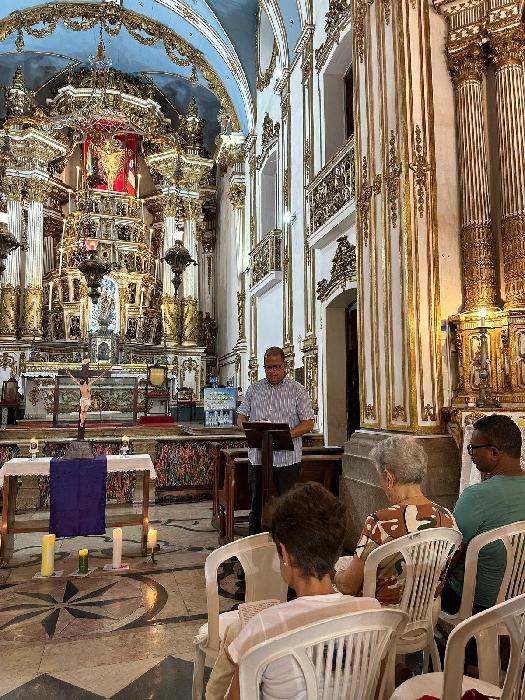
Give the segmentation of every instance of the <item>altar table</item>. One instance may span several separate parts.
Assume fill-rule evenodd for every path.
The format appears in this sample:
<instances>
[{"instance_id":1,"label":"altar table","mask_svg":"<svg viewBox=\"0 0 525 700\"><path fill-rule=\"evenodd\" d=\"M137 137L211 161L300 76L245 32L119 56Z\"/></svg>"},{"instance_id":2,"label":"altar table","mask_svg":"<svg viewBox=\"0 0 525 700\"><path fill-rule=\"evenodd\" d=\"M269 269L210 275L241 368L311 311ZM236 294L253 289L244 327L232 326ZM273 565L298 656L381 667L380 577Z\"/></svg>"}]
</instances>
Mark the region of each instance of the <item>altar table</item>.
<instances>
[{"instance_id":1,"label":"altar table","mask_svg":"<svg viewBox=\"0 0 525 700\"><path fill-rule=\"evenodd\" d=\"M0 560L5 561L8 556L8 537L17 533L32 532L48 532L49 520L15 521L16 496L17 476L49 476L50 470L51 457L31 459L27 458L14 458L4 463L0 470L0 488L3 488L3 504L1 530ZM107 473L138 471L143 473L142 512L116 515L106 518L106 527L141 525L143 531L142 544L143 554L146 554L146 547L148 527L150 479L156 479L156 473L150 456L146 454L135 454L124 457L116 455L107 455Z\"/></svg>"}]
</instances>

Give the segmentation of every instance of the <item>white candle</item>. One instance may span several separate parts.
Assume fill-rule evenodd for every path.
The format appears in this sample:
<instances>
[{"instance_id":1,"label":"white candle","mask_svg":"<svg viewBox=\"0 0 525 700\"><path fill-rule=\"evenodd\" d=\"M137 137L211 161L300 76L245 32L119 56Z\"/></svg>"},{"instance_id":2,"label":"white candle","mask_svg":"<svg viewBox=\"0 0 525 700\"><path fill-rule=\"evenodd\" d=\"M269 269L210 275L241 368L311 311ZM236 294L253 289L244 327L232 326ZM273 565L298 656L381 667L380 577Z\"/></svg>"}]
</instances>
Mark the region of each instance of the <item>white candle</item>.
<instances>
[{"instance_id":1,"label":"white candle","mask_svg":"<svg viewBox=\"0 0 525 700\"><path fill-rule=\"evenodd\" d=\"M144 291L142 288L141 290L140 304L139 311L139 315L142 315L143 305Z\"/></svg>"},{"instance_id":2,"label":"white candle","mask_svg":"<svg viewBox=\"0 0 525 700\"><path fill-rule=\"evenodd\" d=\"M122 528L118 527L113 528L113 548L112 569L118 569L122 567Z\"/></svg>"},{"instance_id":3,"label":"white candle","mask_svg":"<svg viewBox=\"0 0 525 700\"><path fill-rule=\"evenodd\" d=\"M79 190L80 174L80 170L81 170L80 166L77 165L76 168L76 174L77 172L76 179L76 188L77 192Z\"/></svg>"},{"instance_id":4,"label":"white candle","mask_svg":"<svg viewBox=\"0 0 525 700\"><path fill-rule=\"evenodd\" d=\"M140 184L142 175L138 173L137 178L137 185L136 196L138 200L140 197Z\"/></svg>"},{"instance_id":5,"label":"white candle","mask_svg":"<svg viewBox=\"0 0 525 700\"><path fill-rule=\"evenodd\" d=\"M165 321L165 313L164 304L162 304L161 307L161 312L163 325L164 327Z\"/></svg>"},{"instance_id":6,"label":"white candle","mask_svg":"<svg viewBox=\"0 0 525 700\"><path fill-rule=\"evenodd\" d=\"M157 542L157 530L153 528L148 529L147 542L147 547L149 550L153 550L156 548Z\"/></svg>"},{"instance_id":7,"label":"white candle","mask_svg":"<svg viewBox=\"0 0 525 700\"><path fill-rule=\"evenodd\" d=\"M51 311L52 307L52 301L53 285L53 281L50 281L49 284L49 297L48 310Z\"/></svg>"},{"instance_id":8,"label":"white candle","mask_svg":"<svg viewBox=\"0 0 525 700\"><path fill-rule=\"evenodd\" d=\"M143 224L144 222L144 200L141 200L141 217Z\"/></svg>"},{"instance_id":9,"label":"white candle","mask_svg":"<svg viewBox=\"0 0 525 700\"><path fill-rule=\"evenodd\" d=\"M480 317L480 326L483 327L485 326L485 319L487 312L485 308L481 308L479 313Z\"/></svg>"},{"instance_id":10,"label":"white candle","mask_svg":"<svg viewBox=\"0 0 525 700\"><path fill-rule=\"evenodd\" d=\"M69 191L68 194L68 213L71 214L72 207L71 204L71 191Z\"/></svg>"}]
</instances>

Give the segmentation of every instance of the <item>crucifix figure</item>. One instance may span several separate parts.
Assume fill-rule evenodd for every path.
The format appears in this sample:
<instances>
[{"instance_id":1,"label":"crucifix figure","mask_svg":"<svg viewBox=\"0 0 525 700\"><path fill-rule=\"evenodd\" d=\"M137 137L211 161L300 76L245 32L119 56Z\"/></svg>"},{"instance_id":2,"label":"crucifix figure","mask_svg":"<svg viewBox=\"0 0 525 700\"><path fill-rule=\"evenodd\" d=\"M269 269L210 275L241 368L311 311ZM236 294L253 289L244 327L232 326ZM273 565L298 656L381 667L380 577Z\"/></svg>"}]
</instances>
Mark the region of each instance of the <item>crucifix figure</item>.
<instances>
[{"instance_id":1,"label":"crucifix figure","mask_svg":"<svg viewBox=\"0 0 525 700\"><path fill-rule=\"evenodd\" d=\"M90 378L89 359L87 358L82 361L82 368L78 379L69 372L67 372L70 377L80 388L80 407L77 439L83 440L85 432L85 424L86 418L92 403L92 396L91 392L92 386L104 376L106 372L103 372L97 376Z\"/></svg>"}]
</instances>

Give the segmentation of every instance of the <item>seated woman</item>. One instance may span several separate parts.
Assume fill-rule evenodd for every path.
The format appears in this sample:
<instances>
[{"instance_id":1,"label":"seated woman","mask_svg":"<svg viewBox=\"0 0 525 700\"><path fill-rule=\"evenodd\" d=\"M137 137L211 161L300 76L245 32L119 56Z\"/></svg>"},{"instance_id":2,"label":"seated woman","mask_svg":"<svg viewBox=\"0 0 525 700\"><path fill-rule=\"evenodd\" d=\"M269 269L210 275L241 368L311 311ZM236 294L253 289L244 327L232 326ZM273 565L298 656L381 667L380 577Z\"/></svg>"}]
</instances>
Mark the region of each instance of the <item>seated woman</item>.
<instances>
[{"instance_id":1,"label":"seated woman","mask_svg":"<svg viewBox=\"0 0 525 700\"><path fill-rule=\"evenodd\" d=\"M367 517L353 557L348 567L338 566L335 581L337 588L345 594L358 595L362 590L365 562L370 553L379 546L404 535L433 527L455 527L454 518L448 510L425 497L421 490L421 484L427 472L427 458L422 446L409 436L394 436L384 440L371 451L369 457L375 464L383 488L391 506L377 511ZM404 575L401 554L385 558L378 567L376 597L384 605L396 605L400 603L403 591Z\"/></svg>"},{"instance_id":2,"label":"seated woman","mask_svg":"<svg viewBox=\"0 0 525 700\"><path fill-rule=\"evenodd\" d=\"M331 579L335 563L341 552L345 528L345 507L339 500L318 483L309 483L297 485L278 501L272 520L270 532L276 544L283 579L298 594L296 599L264 609L252 617L241 630L240 623L232 634L231 624L226 636L227 640L233 639L226 648L230 663L229 670L234 674L227 698L231 700L239 699L238 666L240 658L253 646L283 633L308 624L346 613L380 608L378 602L371 598L354 598L335 591ZM281 697L290 700L303 700L306 696L306 687L303 675L296 661L291 657L285 657L269 664L262 677L261 697L265 699ZM224 654L222 661L217 660L205 696L210 699L215 675L221 675L221 670L217 666L224 663ZM218 697L216 684L213 697Z\"/></svg>"}]
</instances>

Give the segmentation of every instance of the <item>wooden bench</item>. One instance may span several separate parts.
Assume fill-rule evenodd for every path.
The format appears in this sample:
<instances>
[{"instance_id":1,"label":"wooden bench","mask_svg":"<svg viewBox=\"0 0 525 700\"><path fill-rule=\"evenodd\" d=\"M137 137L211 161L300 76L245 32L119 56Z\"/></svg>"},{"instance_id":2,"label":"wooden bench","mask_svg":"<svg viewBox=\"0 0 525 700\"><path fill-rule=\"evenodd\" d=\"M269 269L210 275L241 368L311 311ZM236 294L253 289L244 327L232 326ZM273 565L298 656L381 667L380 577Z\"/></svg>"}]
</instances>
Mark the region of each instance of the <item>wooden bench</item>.
<instances>
[{"instance_id":1,"label":"wooden bench","mask_svg":"<svg viewBox=\"0 0 525 700\"><path fill-rule=\"evenodd\" d=\"M248 467L249 463L246 448L223 450L216 443L216 458L214 467L213 502L212 524L219 532L219 543L223 544L234 540L235 516L235 510L250 510L251 504L250 488L248 482ZM334 494L338 496L339 478L341 471L341 456L343 451L342 447L334 446L327 447L303 447L300 482L315 481L321 483ZM272 493L277 495L275 490L272 483Z\"/></svg>"}]
</instances>

